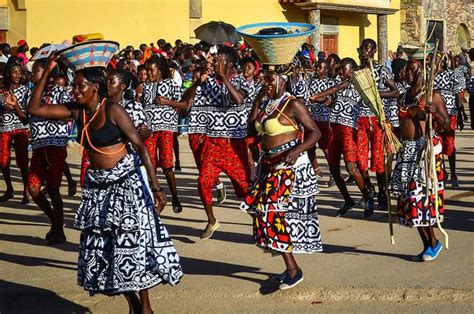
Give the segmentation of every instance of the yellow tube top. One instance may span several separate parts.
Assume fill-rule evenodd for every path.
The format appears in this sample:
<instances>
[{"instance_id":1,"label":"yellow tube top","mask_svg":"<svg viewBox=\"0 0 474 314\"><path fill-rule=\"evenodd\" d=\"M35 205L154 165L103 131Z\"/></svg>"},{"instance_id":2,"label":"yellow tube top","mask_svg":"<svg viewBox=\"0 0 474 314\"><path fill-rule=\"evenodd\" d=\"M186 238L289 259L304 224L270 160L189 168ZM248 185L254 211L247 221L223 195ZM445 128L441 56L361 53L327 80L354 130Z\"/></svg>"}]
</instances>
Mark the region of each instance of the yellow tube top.
<instances>
[{"instance_id":1,"label":"yellow tube top","mask_svg":"<svg viewBox=\"0 0 474 314\"><path fill-rule=\"evenodd\" d=\"M299 129L297 125L283 112L287 104L294 98L288 98L280 111L279 107L275 110L279 113L275 118L271 118L267 119L262 122L258 121L259 120L255 121L255 129L260 135L275 136L291 132L298 131ZM279 120L280 115L286 118L292 125L283 125Z\"/></svg>"}]
</instances>

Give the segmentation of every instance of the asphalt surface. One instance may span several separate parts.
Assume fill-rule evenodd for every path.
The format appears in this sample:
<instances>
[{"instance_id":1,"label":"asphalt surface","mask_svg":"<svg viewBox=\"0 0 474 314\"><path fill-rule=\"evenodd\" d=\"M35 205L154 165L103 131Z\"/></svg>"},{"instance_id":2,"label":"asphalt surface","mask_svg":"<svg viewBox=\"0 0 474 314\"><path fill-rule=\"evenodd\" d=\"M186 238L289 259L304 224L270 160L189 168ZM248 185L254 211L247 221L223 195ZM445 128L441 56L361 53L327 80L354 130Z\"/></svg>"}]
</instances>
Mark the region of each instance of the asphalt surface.
<instances>
[{"instance_id":1,"label":"asphalt surface","mask_svg":"<svg viewBox=\"0 0 474 314\"><path fill-rule=\"evenodd\" d=\"M435 262L413 263L410 258L421 250L421 243L416 231L395 225L395 246L390 243L386 212L377 211L370 219L364 219L361 207L351 210L342 218L334 217L342 199L336 187L324 188L324 178L318 201L324 253L297 256L297 260L304 272L304 281L293 289L281 292L269 278L285 270L282 259L265 254L252 244L252 230L250 217L238 209L238 203L227 179L228 199L224 204L215 207L215 212L222 225L210 240L202 241L198 236L207 223L197 192L197 174L186 137L180 137L182 172L177 173L179 192L184 209L180 214L173 213L169 203L161 218L171 234L180 256L185 276L177 287L157 286L150 291L154 313L210 312L214 313L259 312L409 312L466 313L474 311L474 264L472 260L474 249L474 131L465 130L457 135L458 176L461 187L453 191L448 183L446 204L447 210L444 226L449 234L449 250L443 250ZM56 246L47 246L43 237L49 229L47 219L35 205L21 206L21 181L18 168L12 168L12 176L15 182L15 198L0 206L0 313L126 313L128 309L124 297L90 296L76 284L76 269L79 232L71 228L75 210L80 202L80 190L75 197L64 197L67 243ZM78 148L70 148L68 160L75 176L79 173ZM356 200L361 196L352 184L350 188ZM325 162L320 158L323 171L328 172ZM160 179L164 186L166 181L160 173ZM61 190L66 194L66 180ZM4 192L5 186L2 180L0 190ZM444 242L442 235L437 231L438 238Z\"/></svg>"}]
</instances>

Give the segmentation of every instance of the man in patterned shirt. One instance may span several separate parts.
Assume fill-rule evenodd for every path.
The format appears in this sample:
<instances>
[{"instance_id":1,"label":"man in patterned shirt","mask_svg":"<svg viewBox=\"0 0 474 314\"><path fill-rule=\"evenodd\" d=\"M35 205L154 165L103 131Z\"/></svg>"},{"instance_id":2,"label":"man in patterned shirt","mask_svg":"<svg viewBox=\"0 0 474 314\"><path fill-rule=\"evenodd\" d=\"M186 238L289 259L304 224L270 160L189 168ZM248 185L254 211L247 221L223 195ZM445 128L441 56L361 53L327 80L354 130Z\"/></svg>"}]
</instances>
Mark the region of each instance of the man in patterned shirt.
<instances>
[{"instance_id":1,"label":"man in patterned shirt","mask_svg":"<svg viewBox=\"0 0 474 314\"><path fill-rule=\"evenodd\" d=\"M202 152L206 138L207 118L207 108L205 105L205 98L201 90L201 85L196 87L196 96L191 99L192 106L190 108L188 117L189 121L187 128L189 146L193 154L196 166L199 172L200 172L202 162L201 161L203 157ZM226 198L226 189L223 183L222 183L218 177L215 182L217 193L217 202L220 204L224 202ZM196 84L200 78L202 71L206 71L205 67L204 69L195 69L193 72L193 84Z\"/></svg>"},{"instance_id":2,"label":"man in patterned shirt","mask_svg":"<svg viewBox=\"0 0 474 314\"><path fill-rule=\"evenodd\" d=\"M143 84L143 91L141 99L152 134L145 142L155 169L157 165L157 149L158 151L158 165L162 168L172 195L172 203L173 211L177 213L182 212L182 207L179 201L177 192L175 175L173 169L173 132L177 132L178 118L178 109L188 109L187 102L180 101L182 95L181 90L181 86L177 85L172 78L170 70L166 61L161 57L155 55L146 61L146 66L150 82Z\"/></svg>"},{"instance_id":3,"label":"man in patterned shirt","mask_svg":"<svg viewBox=\"0 0 474 314\"><path fill-rule=\"evenodd\" d=\"M340 62L341 72L341 77L343 80L340 84L330 88L323 92L314 95L310 98L313 101L324 98L330 95L336 95L336 99L332 105L329 116L329 120L332 130L332 136L328 152L328 162L332 176L345 201L335 216L343 216L347 211L355 206L355 204L348 191L340 170L340 163L341 155L343 156L347 172L353 177L355 182L362 193L364 200L364 215L373 212L374 200L365 184L363 176L357 166L358 147L356 147L358 122L360 109L362 105L362 98L352 84L350 84L349 79L357 68L356 62L351 58L345 58Z\"/></svg>"},{"instance_id":4,"label":"man in patterned shirt","mask_svg":"<svg viewBox=\"0 0 474 314\"><path fill-rule=\"evenodd\" d=\"M368 170L369 147L370 142L371 160L371 171L376 173L378 189L378 209L387 209L386 185L384 159L383 136L378 119L367 104L363 102L358 123L357 138L357 143L359 150L357 164L364 178L366 186L374 194L374 188L370 181ZM359 56L362 68L368 67L373 67L373 71L375 75L375 82L382 100L385 112L390 112L393 105L391 99L395 99L399 96L399 92L393 79L393 75L384 65L378 64L373 62L377 46L375 41L371 39L364 39L359 49ZM398 119L394 116L391 122L395 124L393 127L397 127ZM369 217L373 213L366 211L364 216ZM390 114L387 118L389 120Z\"/></svg>"},{"instance_id":5,"label":"man in patterned shirt","mask_svg":"<svg viewBox=\"0 0 474 314\"><path fill-rule=\"evenodd\" d=\"M453 188L458 188L459 185L456 173L456 159L455 136L455 131L457 124L457 118L458 112L457 101L456 99L463 88L462 80L461 80L454 70L450 69L448 63L448 59L444 56L439 55L438 58L442 58L440 66L441 66L440 71L436 74L434 84L434 90L439 91L445 102L447 111L450 117L451 127L449 131L444 131L436 129L439 132L443 149L443 154L448 157L451 175L451 183Z\"/></svg>"},{"instance_id":6,"label":"man in patterned shirt","mask_svg":"<svg viewBox=\"0 0 474 314\"><path fill-rule=\"evenodd\" d=\"M28 189L33 199L40 209L47 215L51 222L51 228L45 238L49 244L57 244L67 241L63 229L64 218L63 209L63 203L60 191L62 176L67 156L68 125L66 121L56 120L51 120L32 116L30 120L30 141L33 151L28 179ZM50 105L61 104L70 102L72 98L65 88L58 85L52 84L43 95L42 100L45 104ZM39 59L33 64L31 81L36 84L41 78L46 67L46 63L47 59ZM51 199L51 205L45 196L40 190L42 185L46 186L49 195Z\"/></svg>"},{"instance_id":7,"label":"man in patterned shirt","mask_svg":"<svg viewBox=\"0 0 474 314\"><path fill-rule=\"evenodd\" d=\"M332 137L332 132L329 121L330 110L327 104L331 102L332 98L331 96L321 97L316 99L312 97L310 97L323 92L336 85L334 81L328 76L330 68L328 61L324 60L318 62L316 73L316 77L309 79L309 101L308 108L311 115L321 132L321 137L317 144L324 153L326 160L328 160L328 153L329 147ZM308 151L309 156L315 168L316 173L318 173L318 167L316 159L315 148ZM332 177L331 177L328 183L328 188L335 184Z\"/></svg>"},{"instance_id":8,"label":"man in patterned shirt","mask_svg":"<svg viewBox=\"0 0 474 314\"><path fill-rule=\"evenodd\" d=\"M0 93L0 165L7 189L3 196L0 197L0 202L6 202L13 197L13 188L10 173L11 150L12 146L15 150L17 166L20 170L24 186L22 204L27 204L29 201L27 194L28 170L28 119L25 111L29 95L29 89L20 83L23 77L23 69L20 60L16 57L10 57L5 69L4 82L4 88Z\"/></svg>"},{"instance_id":9,"label":"man in patterned shirt","mask_svg":"<svg viewBox=\"0 0 474 314\"><path fill-rule=\"evenodd\" d=\"M248 187L250 173L247 160L247 147L245 138L247 134L247 118L249 110L245 100L249 93L248 82L240 76L235 75L235 67L237 60L236 51L229 47L224 47L219 50L218 55L214 57L213 63L208 65L208 73L202 73L200 79L187 91L185 99L196 96L204 98L207 114L206 138L203 147L200 173L198 181L199 193L205 209L208 220L208 224L201 234L201 239L209 239L220 224L214 215L212 205L212 190L216 179L222 171L230 177L236 194L239 198L244 196ZM201 87L198 95L198 86Z\"/></svg>"}]
</instances>

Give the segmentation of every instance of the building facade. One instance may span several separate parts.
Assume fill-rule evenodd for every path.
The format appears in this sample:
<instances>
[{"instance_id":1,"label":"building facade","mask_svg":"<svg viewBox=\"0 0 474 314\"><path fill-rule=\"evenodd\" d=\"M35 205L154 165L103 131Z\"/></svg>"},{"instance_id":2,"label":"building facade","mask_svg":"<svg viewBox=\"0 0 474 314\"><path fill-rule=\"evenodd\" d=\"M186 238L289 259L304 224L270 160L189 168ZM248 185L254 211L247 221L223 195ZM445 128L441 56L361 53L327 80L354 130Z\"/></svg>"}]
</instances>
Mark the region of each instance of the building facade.
<instances>
[{"instance_id":1,"label":"building facade","mask_svg":"<svg viewBox=\"0 0 474 314\"><path fill-rule=\"evenodd\" d=\"M39 46L44 42L59 43L77 34L102 33L106 39L116 40L123 45L132 45L136 47L142 43L148 44L162 38L172 42L179 38L186 42L195 42L194 29L208 21L221 20L236 26L252 23L275 21L311 22L320 26L312 41L319 51L357 58L356 50L362 39L369 37L381 42L382 50L395 49L400 40L400 0L305 0L144 0L0 0L0 42L8 41L13 46L20 39L26 39L30 46Z\"/></svg>"},{"instance_id":2,"label":"building facade","mask_svg":"<svg viewBox=\"0 0 474 314\"><path fill-rule=\"evenodd\" d=\"M401 19L401 38L404 43L416 46L422 46L426 40L430 43L434 43L437 38L440 42L440 50L451 50L457 53L463 48L471 48L474 38L474 0L402 0L400 5Z\"/></svg>"}]
</instances>

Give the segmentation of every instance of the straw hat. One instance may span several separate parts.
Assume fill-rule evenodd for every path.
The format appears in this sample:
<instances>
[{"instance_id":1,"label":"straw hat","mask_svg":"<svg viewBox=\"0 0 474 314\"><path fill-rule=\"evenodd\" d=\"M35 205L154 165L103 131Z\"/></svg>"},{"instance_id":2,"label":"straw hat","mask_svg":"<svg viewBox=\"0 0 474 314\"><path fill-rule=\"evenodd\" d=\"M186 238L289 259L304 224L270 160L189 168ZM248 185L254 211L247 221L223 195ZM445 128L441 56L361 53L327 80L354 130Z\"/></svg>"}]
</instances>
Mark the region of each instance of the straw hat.
<instances>
[{"instance_id":1,"label":"straw hat","mask_svg":"<svg viewBox=\"0 0 474 314\"><path fill-rule=\"evenodd\" d=\"M69 68L75 72L90 67L106 67L119 48L119 43L112 41L89 41L73 45L60 51L58 54L60 60Z\"/></svg>"},{"instance_id":2,"label":"straw hat","mask_svg":"<svg viewBox=\"0 0 474 314\"><path fill-rule=\"evenodd\" d=\"M315 25L303 23L273 22L268 23L259 23L242 26L236 29L241 36L252 47L259 57L262 63L272 65L290 64L301 46L306 40L317 28ZM278 34L258 34L261 30L273 29L282 31Z\"/></svg>"}]
</instances>

